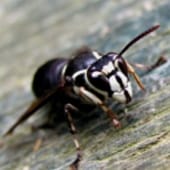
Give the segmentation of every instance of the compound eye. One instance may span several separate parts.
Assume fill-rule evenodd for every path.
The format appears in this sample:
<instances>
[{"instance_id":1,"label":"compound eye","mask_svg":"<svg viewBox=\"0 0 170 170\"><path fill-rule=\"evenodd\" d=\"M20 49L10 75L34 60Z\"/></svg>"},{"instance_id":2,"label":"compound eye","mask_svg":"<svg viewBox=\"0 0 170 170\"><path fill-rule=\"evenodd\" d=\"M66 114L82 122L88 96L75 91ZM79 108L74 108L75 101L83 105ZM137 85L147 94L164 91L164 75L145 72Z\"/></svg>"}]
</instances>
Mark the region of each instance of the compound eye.
<instances>
[{"instance_id":1,"label":"compound eye","mask_svg":"<svg viewBox=\"0 0 170 170\"><path fill-rule=\"evenodd\" d=\"M128 76L128 69L126 64L123 58L119 58L117 62L117 66L124 74L124 75Z\"/></svg>"}]
</instances>

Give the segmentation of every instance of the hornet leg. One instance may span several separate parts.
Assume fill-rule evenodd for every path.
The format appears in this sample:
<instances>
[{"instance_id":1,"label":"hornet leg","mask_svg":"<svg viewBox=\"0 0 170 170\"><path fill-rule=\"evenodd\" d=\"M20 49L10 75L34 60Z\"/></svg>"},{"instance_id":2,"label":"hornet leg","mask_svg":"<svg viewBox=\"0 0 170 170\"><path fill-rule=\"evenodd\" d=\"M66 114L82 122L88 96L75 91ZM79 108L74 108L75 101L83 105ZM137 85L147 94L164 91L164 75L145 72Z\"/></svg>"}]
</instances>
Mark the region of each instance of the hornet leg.
<instances>
[{"instance_id":1,"label":"hornet leg","mask_svg":"<svg viewBox=\"0 0 170 170\"><path fill-rule=\"evenodd\" d=\"M166 58L165 59L162 55L154 64L150 65L146 66L148 65L139 64L137 63L131 64L126 61L125 60L128 70L128 72L133 76L137 83L139 87L143 90L145 90L144 86L139 77L137 73L136 73L134 68L132 67L135 67L141 70L144 70L149 72L150 71L151 71L156 68L163 64L167 61Z\"/></svg>"},{"instance_id":2,"label":"hornet leg","mask_svg":"<svg viewBox=\"0 0 170 170\"><path fill-rule=\"evenodd\" d=\"M150 65L145 65L136 63L130 64L132 65L138 69L146 71L151 71L158 67L167 62L167 60L164 56L160 56L154 64Z\"/></svg>"},{"instance_id":3,"label":"hornet leg","mask_svg":"<svg viewBox=\"0 0 170 170\"><path fill-rule=\"evenodd\" d=\"M77 130L74 124L73 119L71 115L72 110L73 111L77 111L77 107L76 109L73 105L69 104L66 104L65 107L65 111L68 124L68 125L70 129L70 131L73 137L74 144L76 148L77 152L77 156L75 160L74 160L70 166L70 170L78 170L79 164L82 158L82 153L81 151L79 142L77 136Z\"/></svg>"},{"instance_id":4,"label":"hornet leg","mask_svg":"<svg viewBox=\"0 0 170 170\"><path fill-rule=\"evenodd\" d=\"M80 87L80 92L79 90L80 96L82 96L84 98L88 98L90 100L102 109L112 121L113 124L115 128L119 128L121 127L121 123L120 122L118 119L117 115L103 102L97 97L93 94L87 90L83 87Z\"/></svg>"}]
</instances>

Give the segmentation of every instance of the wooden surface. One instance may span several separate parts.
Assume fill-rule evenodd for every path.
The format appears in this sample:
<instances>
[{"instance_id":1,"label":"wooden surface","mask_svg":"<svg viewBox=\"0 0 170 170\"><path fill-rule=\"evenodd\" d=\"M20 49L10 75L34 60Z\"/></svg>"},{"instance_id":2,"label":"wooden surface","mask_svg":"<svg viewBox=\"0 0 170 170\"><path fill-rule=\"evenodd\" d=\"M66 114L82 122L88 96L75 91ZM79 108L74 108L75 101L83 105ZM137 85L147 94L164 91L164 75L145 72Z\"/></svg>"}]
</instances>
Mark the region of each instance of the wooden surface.
<instances>
[{"instance_id":1,"label":"wooden surface","mask_svg":"<svg viewBox=\"0 0 170 170\"><path fill-rule=\"evenodd\" d=\"M38 0L35 1L31 0L1 0L0 7L0 35L1 39L0 44L0 82L1 86L0 95L0 133L3 134L7 129L27 107L34 97L31 90L30 86L34 72L41 64L50 59L58 56L69 57L74 50L83 45L88 45L92 48L104 53L111 51L119 52L123 46L138 34L153 25L157 24L161 25L160 29L135 45L124 56L128 61L149 64L154 62L160 55L164 55L168 60L170 51L170 4L168 0L161 1L157 0L150 1L146 0L142 1L128 0L113 1L109 0L82 1L74 0L68 2L65 0L52 1ZM123 128L119 130L115 130L104 113L99 110L96 113L98 116L84 124L77 122L77 126L79 133L80 142L83 148L84 158L79 169L86 170L145 170L168 170L170 165L170 77L170 61L155 70L147 74L139 72L146 87L147 91L144 93L137 88L134 82L134 99L126 108L126 114L131 115L133 119L129 122L122 120ZM18 128L13 135L6 138L0 138L0 170L65 170L75 157L75 150L71 136L67 130L65 123L61 124L56 131L42 131L31 133L30 128L30 124L27 122ZM112 109L120 114L124 112L124 106L113 102ZM37 138L43 138L43 143L38 151L33 152L33 147Z\"/></svg>"}]
</instances>

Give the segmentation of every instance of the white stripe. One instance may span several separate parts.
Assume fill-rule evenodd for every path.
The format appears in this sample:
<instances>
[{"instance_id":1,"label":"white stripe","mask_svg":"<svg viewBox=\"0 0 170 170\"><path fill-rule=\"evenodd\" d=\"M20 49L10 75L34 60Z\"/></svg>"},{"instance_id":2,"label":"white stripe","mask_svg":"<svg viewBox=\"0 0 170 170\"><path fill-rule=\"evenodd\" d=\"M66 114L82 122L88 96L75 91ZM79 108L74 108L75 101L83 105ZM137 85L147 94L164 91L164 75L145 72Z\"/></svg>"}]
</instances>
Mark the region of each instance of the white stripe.
<instances>
[{"instance_id":1,"label":"white stripe","mask_svg":"<svg viewBox=\"0 0 170 170\"><path fill-rule=\"evenodd\" d=\"M122 72L118 71L117 70L116 74L122 81L122 82L125 88L127 85L128 81L127 76L125 76Z\"/></svg>"},{"instance_id":2,"label":"white stripe","mask_svg":"<svg viewBox=\"0 0 170 170\"><path fill-rule=\"evenodd\" d=\"M86 71L86 69L85 69L78 71L72 75L73 80L75 80L77 76L78 76L85 73Z\"/></svg>"},{"instance_id":3,"label":"white stripe","mask_svg":"<svg viewBox=\"0 0 170 170\"><path fill-rule=\"evenodd\" d=\"M90 101L96 104L100 104L101 106L102 102L99 98L89 91L84 88L85 87L80 87L79 91L80 89L80 94L81 92L84 96L86 98Z\"/></svg>"},{"instance_id":4,"label":"white stripe","mask_svg":"<svg viewBox=\"0 0 170 170\"><path fill-rule=\"evenodd\" d=\"M102 58L101 54L100 56L98 52L94 51L92 51L92 54L96 57L94 58L98 59Z\"/></svg>"},{"instance_id":5,"label":"white stripe","mask_svg":"<svg viewBox=\"0 0 170 170\"><path fill-rule=\"evenodd\" d=\"M90 88L91 88L97 92L105 97L108 97L108 93L97 88L91 83L90 82L88 79L87 74L87 69L84 75L85 79L85 80L87 84L87 86L88 84Z\"/></svg>"},{"instance_id":6,"label":"white stripe","mask_svg":"<svg viewBox=\"0 0 170 170\"><path fill-rule=\"evenodd\" d=\"M64 80L65 76L65 74L68 64L66 63L63 67L61 74L61 79Z\"/></svg>"},{"instance_id":7,"label":"white stripe","mask_svg":"<svg viewBox=\"0 0 170 170\"><path fill-rule=\"evenodd\" d=\"M80 147L78 140L74 138L74 143L76 147L76 149L79 149Z\"/></svg>"},{"instance_id":8,"label":"white stripe","mask_svg":"<svg viewBox=\"0 0 170 170\"><path fill-rule=\"evenodd\" d=\"M109 80L110 87L113 92L117 91L118 92L122 91L120 84L118 83L115 77L115 75L114 75L110 77Z\"/></svg>"},{"instance_id":9,"label":"white stripe","mask_svg":"<svg viewBox=\"0 0 170 170\"><path fill-rule=\"evenodd\" d=\"M115 70L114 66L112 62L107 63L109 64L103 66L102 71L103 72L107 75L108 74L112 72L114 70Z\"/></svg>"},{"instance_id":10,"label":"white stripe","mask_svg":"<svg viewBox=\"0 0 170 170\"><path fill-rule=\"evenodd\" d=\"M133 92L131 84L131 82L128 82L128 84L126 88L125 88L129 94L131 98L133 96Z\"/></svg>"}]
</instances>

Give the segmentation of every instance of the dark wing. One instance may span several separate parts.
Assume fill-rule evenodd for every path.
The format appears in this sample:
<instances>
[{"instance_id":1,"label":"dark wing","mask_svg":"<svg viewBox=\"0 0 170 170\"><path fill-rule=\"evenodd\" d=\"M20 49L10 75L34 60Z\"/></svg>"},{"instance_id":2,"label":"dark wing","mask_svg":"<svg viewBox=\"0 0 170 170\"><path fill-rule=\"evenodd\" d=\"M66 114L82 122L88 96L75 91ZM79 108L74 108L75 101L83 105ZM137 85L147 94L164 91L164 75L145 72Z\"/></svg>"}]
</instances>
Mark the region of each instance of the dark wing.
<instances>
[{"instance_id":1,"label":"dark wing","mask_svg":"<svg viewBox=\"0 0 170 170\"><path fill-rule=\"evenodd\" d=\"M59 91L60 93L62 89L62 91L64 90L64 86L60 86L52 90L44 96L39 98L32 102L32 103L28 108L18 119L4 134L3 136L6 136L12 133L15 129L15 128L26 120L31 116L39 109L43 106L51 100L49 99L51 99L56 96Z\"/></svg>"}]
</instances>

